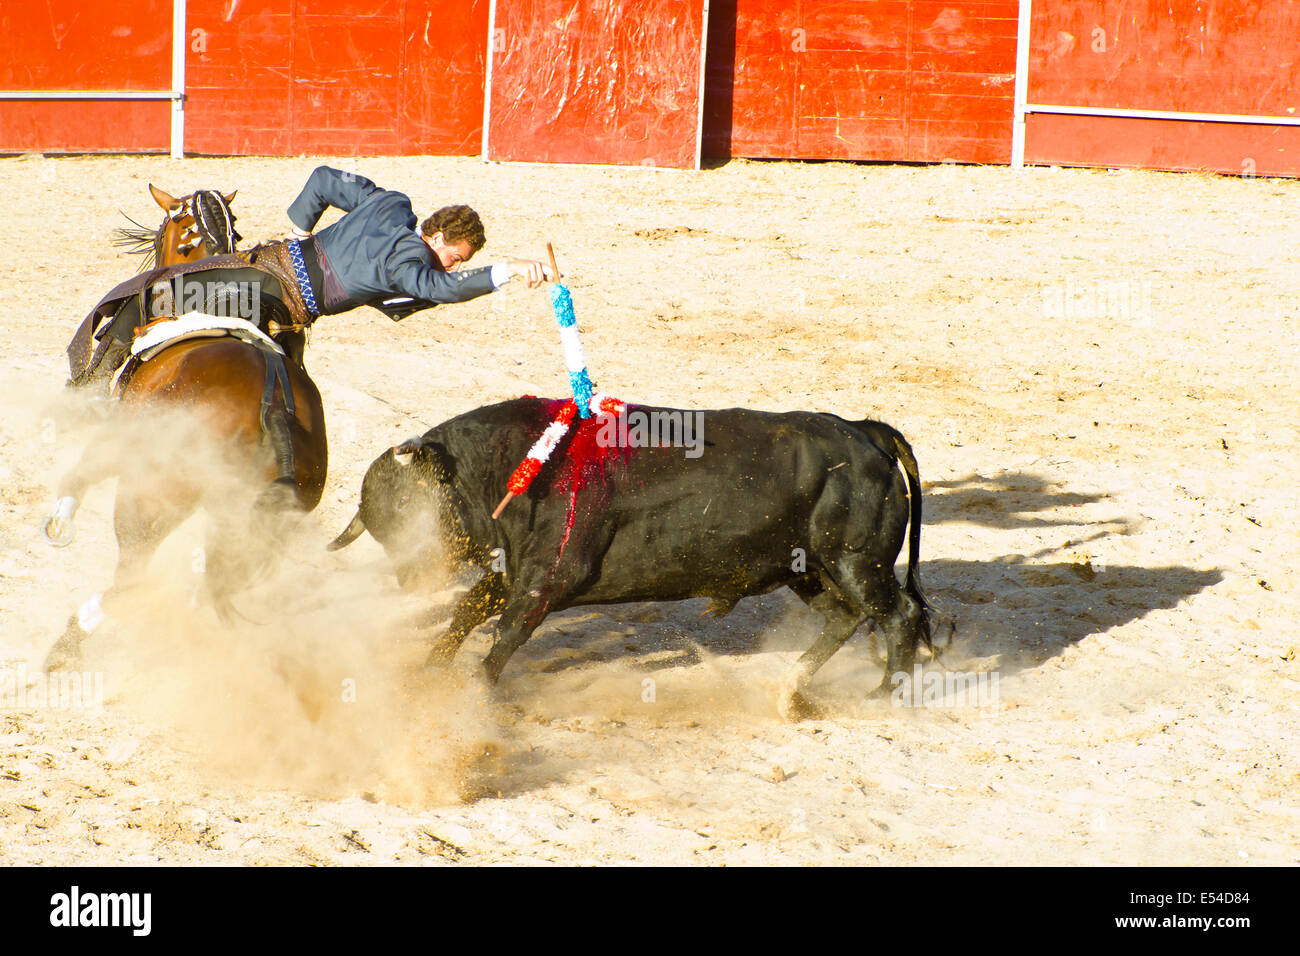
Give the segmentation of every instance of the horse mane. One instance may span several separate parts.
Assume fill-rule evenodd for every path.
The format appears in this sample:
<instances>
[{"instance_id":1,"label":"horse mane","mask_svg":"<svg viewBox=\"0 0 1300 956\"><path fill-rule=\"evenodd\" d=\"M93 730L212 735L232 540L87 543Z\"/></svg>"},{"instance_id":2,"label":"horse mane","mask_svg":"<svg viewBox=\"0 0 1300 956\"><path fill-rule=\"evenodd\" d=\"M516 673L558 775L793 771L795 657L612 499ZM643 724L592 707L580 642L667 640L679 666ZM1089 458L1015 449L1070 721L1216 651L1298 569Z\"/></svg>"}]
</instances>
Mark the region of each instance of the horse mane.
<instances>
[{"instance_id":1,"label":"horse mane","mask_svg":"<svg viewBox=\"0 0 1300 956\"><path fill-rule=\"evenodd\" d=\"M123 217L133 224L135 228L123 227L114 230L110 240L114 246L132 255L140 255L145 257L138 271L144 271L153 266L156 255L156 242L159 230L143 226L122 212Z\"/></svg>"}]
</instances>

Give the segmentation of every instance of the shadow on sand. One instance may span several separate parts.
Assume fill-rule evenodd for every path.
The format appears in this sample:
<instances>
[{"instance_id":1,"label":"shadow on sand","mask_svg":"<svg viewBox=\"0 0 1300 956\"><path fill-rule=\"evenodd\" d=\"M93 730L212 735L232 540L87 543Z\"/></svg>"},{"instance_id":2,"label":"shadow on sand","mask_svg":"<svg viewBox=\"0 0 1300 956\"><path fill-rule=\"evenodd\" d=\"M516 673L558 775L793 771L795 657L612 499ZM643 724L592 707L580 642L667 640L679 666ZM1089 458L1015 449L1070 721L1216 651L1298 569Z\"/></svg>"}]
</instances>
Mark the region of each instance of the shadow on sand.
<instances>
[{"instance_id":1,"label":"shadow on sand","mask_svg":"<svg viewBox=\"0 0 1300 956\"><path fill-rule=\"evenodd\" d=\"M1084 493L1060 490L1061 485L1043 476L1026 472L1002 472L991 478L975 474L959 479L925 483L923 496L924 524L959 521L1000 529L1015 529L1078 526L1082 521L1067 512L1060 514L1063 509L1078 508L1114 499L1104 493ZM1131 521L1122 518L1104 522L1084 522L1098 525L1104 534L1116 531L1127 533L1131 530ZM1059 512L1049 518L1042 512Z\"/></svg>"},{"instance_id":2,"label":"shadow on sand","mask_svg":"<svg viewBox=\"0 0 1300 956\"><path fill-rule=\"evenodd\" d=\"M1071 492L1044 476L1026 472L1002 472L990 478L978 475L926 485L924 523L964 521L995 529L1071 528L1059 544L1028 554L1002 554L981 560L926 556L923 533L921 578L934 607L935 636L941 647L953 624L961 658L1000 656L999 666L1005 674L1042 663L1083 639L1173 607L1223 579L1222 571L1184 567L1096 566L1081 558L1044 563L1043 559L1076 545L1135 531L1128 518L1095 520L1095 508L1072 518L1068 510L1112 500L1108 494ZM601 661L626 660L647 671L696 664L702 655L745 655L773 649L802 651L816 638L822 620L786 589L744 600L724 619L711 618L705 601L576 607L551 616L515 658L532 671L559 672ZM860 629L849 645L861 641L866 632Z\"/></svg>"}]
</instances>

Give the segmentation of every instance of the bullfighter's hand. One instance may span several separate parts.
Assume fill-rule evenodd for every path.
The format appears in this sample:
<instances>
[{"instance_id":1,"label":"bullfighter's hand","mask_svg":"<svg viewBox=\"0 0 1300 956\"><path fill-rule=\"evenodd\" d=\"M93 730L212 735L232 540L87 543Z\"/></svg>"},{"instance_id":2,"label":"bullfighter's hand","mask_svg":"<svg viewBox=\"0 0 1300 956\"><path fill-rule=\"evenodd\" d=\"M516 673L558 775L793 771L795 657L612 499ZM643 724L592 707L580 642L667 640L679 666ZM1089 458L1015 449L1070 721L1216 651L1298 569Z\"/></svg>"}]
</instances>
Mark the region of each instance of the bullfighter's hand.
<instances>
[{"instance_id":1,"label":"bullfighter's hand","mask_svg":"<svg viewBox=\"0 0 1300 956\"><path fill-rule=\"evenodd\" d=\"M508 262L511 278L520 278L525 279L529 288L536 288L550 277L550 273L540 261L516 259Z\"/></svg>"}]
</instances>

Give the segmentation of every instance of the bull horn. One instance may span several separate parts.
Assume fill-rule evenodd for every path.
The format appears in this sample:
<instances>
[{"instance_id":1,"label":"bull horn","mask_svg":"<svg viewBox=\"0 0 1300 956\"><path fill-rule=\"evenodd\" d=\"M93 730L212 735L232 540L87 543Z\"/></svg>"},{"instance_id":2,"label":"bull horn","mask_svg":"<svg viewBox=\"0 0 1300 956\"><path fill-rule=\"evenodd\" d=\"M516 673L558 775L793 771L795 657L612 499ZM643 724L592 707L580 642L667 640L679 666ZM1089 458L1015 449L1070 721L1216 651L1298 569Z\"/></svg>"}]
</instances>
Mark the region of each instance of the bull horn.
<instances>
[{"instance_id":1,"label":"bull horn","mask_svg":"<svg viewBox=\"0 0 1300 956\"><path fill-rule=\"evenodd\" d=\"M352 543L367 530L358 510L352 520L345 530L327 546L327 550L336 551Z\"/></svg>"},{"instance_id":2,"label":"bull horn","mask_svg":"<svg viewBox=\"0 0 1300 956\"><path fill-rule=\"evenodd\" d=\"M422 445L422 438L418 436L409 439L398 446L393 447L392 451L395 459L399 465L406 466L412 462L415 454Z\"/></svg>"}]
</instances>

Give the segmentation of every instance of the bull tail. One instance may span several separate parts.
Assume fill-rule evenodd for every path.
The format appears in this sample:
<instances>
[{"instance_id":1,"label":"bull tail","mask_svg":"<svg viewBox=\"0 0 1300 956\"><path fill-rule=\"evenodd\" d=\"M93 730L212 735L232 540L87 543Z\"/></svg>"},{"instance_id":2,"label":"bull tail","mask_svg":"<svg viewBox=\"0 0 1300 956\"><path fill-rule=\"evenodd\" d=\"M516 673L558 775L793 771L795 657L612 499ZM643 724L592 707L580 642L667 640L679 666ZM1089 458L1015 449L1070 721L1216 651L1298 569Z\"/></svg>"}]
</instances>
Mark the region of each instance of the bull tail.
<instances>
[{"instance_id":1,"label":"bull tail","mask_svg":"<svg viewBox=\"0 0 1300 956\"><path fill-rule=\"evenodd\" d=\"M887 424L869 420L853 423L870 438L884 452L900 464L906 476L909 501L908 566L905 581L905 591L919 604L925 644L933 655L934 651L931 618L933 609L922 588L919 577L920 539L922 516L922 500L918 466L911 446L902 434Z\"/></svg>"}]
</instances>

